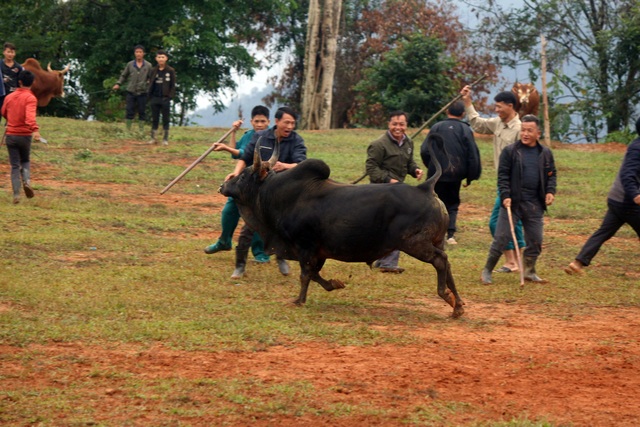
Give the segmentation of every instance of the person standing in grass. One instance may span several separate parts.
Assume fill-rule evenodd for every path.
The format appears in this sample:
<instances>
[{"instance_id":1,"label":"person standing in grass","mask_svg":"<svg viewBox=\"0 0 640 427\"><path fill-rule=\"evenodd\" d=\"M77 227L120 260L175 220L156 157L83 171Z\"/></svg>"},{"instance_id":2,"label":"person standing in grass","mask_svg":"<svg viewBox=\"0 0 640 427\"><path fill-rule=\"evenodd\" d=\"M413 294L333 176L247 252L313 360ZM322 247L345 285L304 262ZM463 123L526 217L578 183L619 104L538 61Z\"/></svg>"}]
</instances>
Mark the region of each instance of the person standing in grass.
<instances>
[{"instance_id":1,"label":"person standing in grass","mask_svg":"<svg viewBox=\"0 0 640 427\"><path fill-rule=\"evenodd\" d=\"M251 112L251 121L252 129L244 133L240 140L236 144L236 131L242 124L242 120L238 120L233 123L233 129L231 136L230 144L219 143L215 146L214 151L228 151L234 159L241 159L244 155L244 150L256 132L267 129L269 125L269 109L261 104L253 108ZM240 218L240 213L236 204L230 196L222 210L221 220L222 230L221 235L215 243L208 246L203 250L207 254L214 254L220 251L229 251L232 247L232 237ZM254 232L251 244L251 249L257 263L268 263L270 260L269 256L264 252L264 244L257 232Z\"/></svg>"},{"instance_id":2,"label":"person standing in grass","mask_svg":"<svg viewBox=\"0 0 640 427\"><path fill-rule=\"evenodd\" d=\"M402 183L408 174L419 180L423 177L423 172L414 161L414 143L406 134L408 123L408 115L402 111L394 111L389 114L388 130L380 137L371 143L367 149L366 170L371 182L376 184L391 183ZM395 250L376 261L372 265L384 273L401 273L405 270L398 266L400 252Z\"/></svg>"},{"instance_id":3,"label":"person standing in grass","mask_svg":"<svg viewBox=\"0 0 640 427\"><path fill-rule=\"evenodd\" d=\"M269 160L277 144L278 148L278 159L272 170L277 173L293 168L306 159L307 148L302 137L295 132L297 116L294 110L288 107L280 107L275 114L275 126L271 128L254 133L242 156L237 162L233 172L226 177L225 182L237 176L247 167L253 166L256 146L259 146L259 154L263 161ZM235 268L231 278L238 279L245 275L247 258L254 231L245 223L240 233L236 250L236 257ZM280 273L286 276L290 274L290 268L287 262L280 254L276 252L276 260Z\"/></svg>"},{"instance_id":4,"label":"person standing in grass","mask_svg":"<svg viewBox=\"0 0 640 427\"><path fill-rule=\"evenodd\" d=\"M17 204L20 200L20 192L21 186L27 198L35 197L30 182L30 153L32 138L40 140L39 126L36 121L37 99L30 89L35 77L29 70L22 70L18 75L18 88L6 97L0 113L7 120L5 136L5 140L9 155L11 167L11 181L13 193L13 203Z\"/></svg>"},{"instance_id":5,"label":"person standing in grass","mask_svg":"<svg viewBox=\"0 0 640 427\"><path fill-rule=\"evenodd\" d=\"M16 49L15 45L9 42L5 42L3 48L3 55L4 59L0 62L0 78L3 83L5 92L4 96L0 96L0 107L1 109L5 97L16 90L18 88L17 77L19 72L23 70L22 65L15 61Z\"/></svg>"},{"instance_id":6,"label":"person standing in grass","mask_svg":"<svg viewBox=\"0 0 640 427\"><path fill-rule=\"evenodd\" d=\"M474 138L473 132L468 124L462 121L465 113L465 107L463 101L456 101L447 108L447 119L437 123L430 129L428 133L439 134L443 138L445 149L448 156L437 156L443 170L442 175L435 185L434 190L440 200L444 203L449 215L449 223L446 242L451 245L457 244L455 237L457 216L460 204L460 190L464 179L467 187L474 180L479 180L481 173L481 162L479 150ZM433 163L428 148L428 136L421 146L420 154L424 164L428 168L427 179L435 174L436 168Z\"/></svg>"},{"instance_id":7,"label":"person standing in grass","mask_svg":"<svg viewBox=\"0 0 640 427\"><path fill-rule=\"evenodd\" d=\"M144 47L137 44L134 48L134 55L135 59L127 63L117 82L113 87L113 90L118 90L122 84L128 80L126 91L126 113L125 117L127 130L131 130L132 124L136 111L138 112L138 122L139 130L143 133L146 114L147 96L150 74L151 76L152 65L144 59L145 52Z\"/></svg>"},{"instance_id":8,"label":"person standing in grass","mask_svg":"<svg viewBox=\"0 0 640 427\"><path fill-rule=\"evenodd\" d=\"M167 64L168 58L167 52L163 50L158 50L156 54L157 65L151 70L150 77L150 82L148 93L150 97L150 103L152 114L152 122L151 139L148 144L157 144L156 136L159 125L159 120L160 114L162 114L164 135L163 136L162 145L168 145L170 120L171 100L175 96L176 88L176 74L174 69Z\"/></svg>"},{"instance_id":9,"label":"person standing in grass","mask_svg":"<svg viewBox=\"0 0 640 427\"><path fill-rule=\"evenodd\" d=\"M630 225L640 239L640 137L629 145L618 173L608 194L607 203L608 207L601 225L589 238L576 257L564 270L568 274L581 274L583 268L589 266L592 260L598 252L601 246L612 237L625 223ZM640 117L636 122L636 132L640 135Z\"/></svg>"},{"instance_id":10,"label":"person standing in grass","mask_svg":"<svg viewBox=\"0 0 640 427\"><path fill-rule=\"evenodd\" d=\"M461 91L462 99L465 105L465 113L473 131L482 134L493 134L493 150L494 164L497 171L501 153L504 148L516 142L520 136L521 122L516 110L517 100L512 92L504 91L499 93L494 97L495 105L495 111L499 117L487 118L482 118L474 108L471 97L471 86L467 85ZM510 237L505 244L504 252L505 264L495 271L503 273L519 272L514 243ZM499 193L495 200L489 222L490 232L494 237L501 205ZM519 221L515 226L515 232L518 245L521 250L524 248L525 242L523 238L522 225Z\"/></svg>"},{"instance_id":11,"label":"person standing in grass","mask_svg":"<svg viewBox=\"0 0 640 427\"><path fill-rule=\"evenodd\" d=\"M526 245L524 252L524 280L545 284L547 282L536 274L536 262L542 250L544 214L548 206L554 202L556 189L556 171L554 157L552 151L539 143L540 131L539 119L532 115L525 115L521 120L520 140L504 148L500 156L498 171L498 188L501 205L495 233L486 263L481 275L482 284L492 284L491 274L502 254L502 250L507 242L511 238L509 217L507 209L512 209L514 222L522 221Z\"/></svg>"}]
</instances>

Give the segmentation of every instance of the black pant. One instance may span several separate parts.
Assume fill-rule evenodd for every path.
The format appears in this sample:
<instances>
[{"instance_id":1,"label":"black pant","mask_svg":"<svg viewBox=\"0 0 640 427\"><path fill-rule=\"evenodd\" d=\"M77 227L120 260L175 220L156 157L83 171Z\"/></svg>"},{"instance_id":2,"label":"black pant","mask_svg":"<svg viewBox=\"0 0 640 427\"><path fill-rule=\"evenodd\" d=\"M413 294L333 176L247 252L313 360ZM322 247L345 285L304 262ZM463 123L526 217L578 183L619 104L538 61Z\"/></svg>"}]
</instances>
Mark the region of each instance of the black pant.
<instances>
[{"instance_id":1,"label":"black pant","mask_svg":"<svg viewBox=\"0 0 640 427\"><path fill-rule=\"evenodd\" d=\"M11 178L13 194L18 196L22 183L21 174L23 174L26 181L29 181L30 157L30 151L32 136L6 135L6 140L5 140L8 151L11 167Z\"/></svg>"},{"instance_id":2,"label":"black pant","mask_svg":"<svg viewBox=\"0 0 640 427\"><path fill-rule=\"evenodd\" d=\"M640 206L624 208L608 203L608 209L599 229L593 233L582 248L576 259L586 266L590 265L591 261L605 242L615 235L618 230L626 223L629 224L640 238Z\"/></svg>"},{"instance_id":3,"label":"black pant","mask_svg":"<svg viewBox=\"0 0 640 427\"><path fill-rule=\"evenodd\" d=\"M456 231L456 224L460 201L460 195L461 181L453 182L444 182L438 181L435 186L434 190L438 197L444 204L449 215L449 224L447 237L453 237Z\"/></svg>"},{"instance_id":4,"label":"black pant","mask_svg":"<svg viewBox=\"0 0 640 427\"><path fill-rule=\"evenodd\" d=\"M152 129L157 131L159 124L159 119L160 113L162 113L163 119L163 130L169 130L170 118L170 107L171 99L167 97L151 97L150 103L152 114Z\"/></svg>"},{"instance_id":5,"label":"black pant","mask_svg":"<svg viewBox=\"0 0 640 427\"><path fill-rule=\"evenodd\" d=\"M147 94L145 93L137 95L127 91L126 98L126 119L131 120L135 117L136 107L137 107L138 116L140 121L144 121L146 117Z\"/></svg>"},{"instance_id":6,"label":"black pant","mask_svg":"<svg viewBox=\"0 0 640 427\"><path fill-rule=\"evenodd\" d=\"M537 258L542 251L544 216L545 207L538 201L521 201L516 208L512 208L512 219L514 224L521 220L523 225L525 242L526 246L524 253L525 257ZM511 238L510 226L507 209L503 206L500 209L496 230L493 241L490 248L490 256L497 256L499 258L506 244Z\"/></svg>"}]
</instances>

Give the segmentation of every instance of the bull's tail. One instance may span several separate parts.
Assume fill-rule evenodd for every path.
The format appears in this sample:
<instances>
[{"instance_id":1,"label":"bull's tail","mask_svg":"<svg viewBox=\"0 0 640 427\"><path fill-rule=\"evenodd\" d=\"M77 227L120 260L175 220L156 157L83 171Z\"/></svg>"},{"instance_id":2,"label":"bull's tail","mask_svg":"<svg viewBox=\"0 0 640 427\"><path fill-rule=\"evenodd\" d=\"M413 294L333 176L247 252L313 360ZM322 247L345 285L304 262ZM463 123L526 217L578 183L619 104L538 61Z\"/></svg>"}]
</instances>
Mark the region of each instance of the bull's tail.
<instances>
[{"instance_id":1,"label":"bull's tail","mask_svg":"<svg viewBox=\"0 0 640 427\"><path fill-rule=\"evenodd\" d=\"M435 193L434 189L435 185L441 176L442 174L442 167L435 153L433 145L436 144L439 151L447 155L444 145L444 141L442 137L438 134L429 132L427 139L427 146L432 162L436 168L436 172L422 184L418 185L418 188L431 193Z\"/></svg>"}]
</instances>

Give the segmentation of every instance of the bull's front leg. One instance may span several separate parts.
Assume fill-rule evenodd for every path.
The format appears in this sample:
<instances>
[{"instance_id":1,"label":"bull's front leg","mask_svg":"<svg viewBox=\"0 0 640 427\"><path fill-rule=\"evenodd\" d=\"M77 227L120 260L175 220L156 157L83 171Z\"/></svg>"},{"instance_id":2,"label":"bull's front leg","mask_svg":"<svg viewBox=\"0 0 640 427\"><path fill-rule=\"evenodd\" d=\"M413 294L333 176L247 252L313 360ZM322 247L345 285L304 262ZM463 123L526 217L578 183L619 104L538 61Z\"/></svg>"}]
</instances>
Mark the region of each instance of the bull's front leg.
<instances>
[{"instance_id":1,"label":"bull's front leg","mask_svg":"<svg viewBox=\"0 0 640 427\"><path fill-rule=\"evenodd\" d=\"M297 305L302 305L306 303L306 299L309 285L310 281L310 277L308 273L302 270L300 277L300 283L301 285L299 297L293 303Z\"/></svg>"}]
</instances>

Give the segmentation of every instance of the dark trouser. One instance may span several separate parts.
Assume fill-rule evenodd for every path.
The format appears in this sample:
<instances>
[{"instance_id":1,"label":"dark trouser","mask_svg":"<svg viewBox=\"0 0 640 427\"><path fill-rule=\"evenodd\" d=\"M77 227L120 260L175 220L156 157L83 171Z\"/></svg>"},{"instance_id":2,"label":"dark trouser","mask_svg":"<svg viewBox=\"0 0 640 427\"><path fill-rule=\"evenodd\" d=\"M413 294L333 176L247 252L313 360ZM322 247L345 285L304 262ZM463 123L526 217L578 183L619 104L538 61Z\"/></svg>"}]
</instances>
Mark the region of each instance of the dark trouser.
<instances>
[{"instance_id":1,"label":"dark trouser","mask_svg":"<svg viewBox=\"0 0 640 427\"><path fill-rule=\"evenodd\" d=\"M613 205L608 202L608 209L606 213L599 229L592 234L582 248L576 259L586 266L590 265L591 261L605 242L615 235L618 230L627 222L640 238L640 206L631 207L625 208Z\"/></svg>"},{"instance_id":2,"label":"dark trouser","mask_svg":"<svg viewBox=\"0 0 640 427\"><path fill-rule=\"evenodd\" d=\"M150 102L151 109L152 115L152 129L157 131L159 124L159 119L160 113L162 113L163 121L163 127L164 131L169 130L170 120L170 107L171 99L167 97L151 97Z\"/></svg>"},{"instance_id":3,"label":"dark trouser","mask_svg":"<svg viewBox=\"0 0 640 427\"><path fill-rule=\"evenodd\" d=\"M126 119L131 120L135 117L136 107L137 107L138 116L140 121L144 121L146 117L147 94L145 93L137 95L127 91L126 98Z\"/></svg>"},{"instance_id":4,"label":"dark trouser","mask_svg":"<svg viewBox=\"0 0 640 427\"><path fill-rule=\"evenodd\" d=\"M30 158L30 151L32 136L6 135L6 140L5 140L8 151L11 168L11 181L14 196L20 194L22 183L21 174L25 182L29 182Z\"/></svg>"},{"instance_id":5,"label":"dark trouser","mask_svg":"<svg viewBox=\"0 0 640 427\"><path fill-rule=\"evenodd\" d=\"M524 257L537 258L540 254L542 249L543 233L543 223L544 207L537 201L521 201L515 210L512 207L512 215L514 224L520 219L523 225L526 248L524 252ZM500 209L494 238L489 251L490 256L500 256L508 241L512 239L508 215L506 208L503 205Z\"/></svg>"},{"instance_id":6,"label":"dark trouser","mask_svg":"<svg viewBox=\"0 0 640 427\"><path fill-rule=\"evenodd\" d=\"M460 190L462 182L461 181L453 182L444 182L438 181L436 184L434 189L439 198L444 204L449 215L449 224L447 237L453 237L457 230L456 227L457 216L460 203Z\"/></svg>"}]
</instances>

